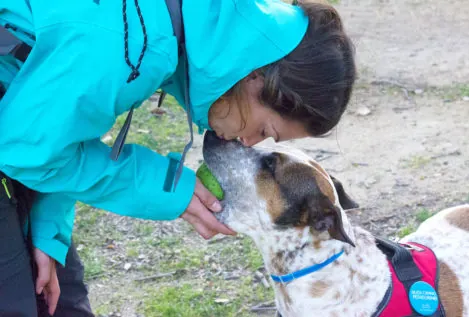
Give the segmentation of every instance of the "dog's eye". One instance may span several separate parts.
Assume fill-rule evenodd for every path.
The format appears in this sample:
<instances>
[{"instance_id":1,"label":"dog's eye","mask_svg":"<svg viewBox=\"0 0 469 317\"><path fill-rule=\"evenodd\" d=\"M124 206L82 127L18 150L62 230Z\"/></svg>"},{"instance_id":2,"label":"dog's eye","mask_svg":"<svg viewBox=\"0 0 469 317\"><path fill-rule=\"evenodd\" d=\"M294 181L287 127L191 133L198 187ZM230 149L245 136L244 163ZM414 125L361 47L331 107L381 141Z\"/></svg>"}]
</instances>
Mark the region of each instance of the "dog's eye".
<instances>
[{"instance_id":1,"label":"dog's eye","mask_svg":"<svg viewBox=\"0 0 469 317\"><path fill-rule=\"evenodd\" d=\"M268 170L272 172L274 172L276 167L277 160L277 156L275 154L271 154L262 158L262 162L263 168Z\"/></svg>"}]
</instances>

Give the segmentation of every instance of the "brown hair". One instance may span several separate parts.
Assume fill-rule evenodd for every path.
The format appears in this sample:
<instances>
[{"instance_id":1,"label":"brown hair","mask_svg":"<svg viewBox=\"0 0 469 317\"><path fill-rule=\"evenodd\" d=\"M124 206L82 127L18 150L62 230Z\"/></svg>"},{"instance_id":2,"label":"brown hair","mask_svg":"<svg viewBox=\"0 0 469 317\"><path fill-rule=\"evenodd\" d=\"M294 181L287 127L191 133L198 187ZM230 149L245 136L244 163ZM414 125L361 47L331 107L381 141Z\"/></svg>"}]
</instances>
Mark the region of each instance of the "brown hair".
<instances>
[{"instance_id":1,"label":"brown hair","mask_svg":"<svg viewBox=\"0 0 469 317\"><path fill-rule=\"evenodd\" d=\"M332 129L339 121L349 101L356 76L356 69L354 61L354 48L352 42L345 33L341 19L337 11L331 5L305 0L298 4L309 18L310 22L304 37L298 46L289 54L283 58L258 70L264 77L265 84L260 96L261 102L287 119L301 122L310 135L317 136L325 133ZM246 119L247 111L241 95L241 82L239 82L224 95L228 98L235 98L239 106L244 105L240 109L243 119Z\"/></svg>"}]
</instances>

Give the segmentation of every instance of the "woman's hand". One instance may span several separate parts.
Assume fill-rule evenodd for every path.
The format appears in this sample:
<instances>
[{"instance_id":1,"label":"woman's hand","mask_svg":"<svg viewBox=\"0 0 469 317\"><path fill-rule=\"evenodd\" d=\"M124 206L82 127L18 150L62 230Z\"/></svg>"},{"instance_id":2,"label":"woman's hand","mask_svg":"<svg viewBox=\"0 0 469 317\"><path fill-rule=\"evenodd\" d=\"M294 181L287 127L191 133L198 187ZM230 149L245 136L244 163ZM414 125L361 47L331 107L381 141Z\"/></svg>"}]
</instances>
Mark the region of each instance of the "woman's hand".
<instances>
[{"instance_id":1,"label":"woman's hand","mask_svg":"<svg viewBox=\"0 0 469 317\"><path fill-rule=\"evenodd\" d=\"M56 271L56 264L55 260L50 257L37 248L34 248L34 260L36 263L38 270L38 274L36 282L36 293L40 295L43 290L46 302L48 306L48 311L50 315L53 315L56 309L58 301L60 294L60 289Z\"/></svg>"},{"instance_id":2,"label":"woman's hand","mask_svg":"<svg viewBox=\"0 0 469 317\"><path fill-rule=\"evenodd\" d=\"M220 212L222 208L215 196L208 191L197 178L196 183L195 191L191 201L188 207L181 217L192 225L195 229L203 238L208 239L219 233L227 235L236 235L236 233L218 221L212 213L213 212Z\"/></svg>"}]
</instances>

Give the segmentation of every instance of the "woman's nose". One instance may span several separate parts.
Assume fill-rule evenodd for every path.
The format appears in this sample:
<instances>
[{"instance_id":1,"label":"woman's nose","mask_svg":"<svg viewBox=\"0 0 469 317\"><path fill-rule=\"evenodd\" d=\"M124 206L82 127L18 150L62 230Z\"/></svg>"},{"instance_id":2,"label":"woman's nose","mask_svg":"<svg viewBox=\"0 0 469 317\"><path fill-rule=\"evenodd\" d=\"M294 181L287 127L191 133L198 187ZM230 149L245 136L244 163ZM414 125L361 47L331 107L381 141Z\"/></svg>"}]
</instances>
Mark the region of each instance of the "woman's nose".
<instances>
[{"instance_id":1,"label":"woman's nose","mask_svg":"<svg viewBox=\"0 0 469 317\"><path fill-rule=\"evenodd\" d=\"M262 141L264 139L260 136L256 137L240 137L240 140L244 146L249 147L250 147Z\"/></svg>"}]
</instances>

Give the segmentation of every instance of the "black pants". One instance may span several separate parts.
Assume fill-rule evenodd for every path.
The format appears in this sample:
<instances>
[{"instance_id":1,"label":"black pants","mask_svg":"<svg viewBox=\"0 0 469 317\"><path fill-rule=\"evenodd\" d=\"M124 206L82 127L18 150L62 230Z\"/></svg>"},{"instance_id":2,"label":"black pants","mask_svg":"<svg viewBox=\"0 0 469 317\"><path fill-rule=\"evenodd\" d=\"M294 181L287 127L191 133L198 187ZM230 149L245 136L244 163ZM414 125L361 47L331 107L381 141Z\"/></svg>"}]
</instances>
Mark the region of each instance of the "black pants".
<instances>
[{"instance_id":1,"label":"black pants","mask_svg":"<svg viewBox=\"0 0 469 317\"><path fill-rule=\"evenodd\" d=\"M25 203L21 193L26 188L21 188L20 184L14 182L15 195L16 201L11 199L7 196L2 184L0 184L0 317L49 317L47 313L38 312L37 305L38 301L35 292L33 273L27 244L22 229L22 222L24 217L18 209L18 204ZM84 269L74 246L72 245L67 255L65 267L57 265L57 273L61 291L56 311L54 316L63 317L93 317L89 303L87 289L83 281ZM5 177L0 171L0 180ZM9 185L14 184L9 179Z\"/></svg>"}]
</instances>

